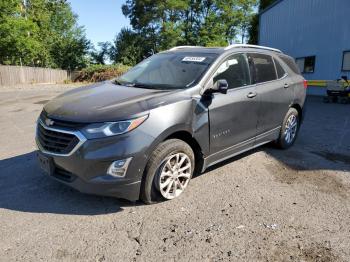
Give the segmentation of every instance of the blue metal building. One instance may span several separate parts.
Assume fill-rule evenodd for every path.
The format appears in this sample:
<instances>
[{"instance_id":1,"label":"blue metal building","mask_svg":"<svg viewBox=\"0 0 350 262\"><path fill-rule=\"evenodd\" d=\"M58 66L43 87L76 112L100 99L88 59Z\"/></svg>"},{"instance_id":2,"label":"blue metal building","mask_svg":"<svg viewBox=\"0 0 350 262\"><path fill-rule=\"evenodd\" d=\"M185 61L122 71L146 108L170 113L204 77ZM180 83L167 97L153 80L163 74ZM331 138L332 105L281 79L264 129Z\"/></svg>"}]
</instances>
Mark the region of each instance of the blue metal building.
<instances>
[{"instance_id":1,"label":"blue metal building","mask_svg":"<svg viewBox=\"0 0 350 262\"><path fill-rule=\"evenodd\" d=\"M295 58L304 76L308 80L335 80L346 74L350 80L350 0L279 0L269 7L260 13L259 44L280 49L285 53Z\"/></svg>"}]
</instances>

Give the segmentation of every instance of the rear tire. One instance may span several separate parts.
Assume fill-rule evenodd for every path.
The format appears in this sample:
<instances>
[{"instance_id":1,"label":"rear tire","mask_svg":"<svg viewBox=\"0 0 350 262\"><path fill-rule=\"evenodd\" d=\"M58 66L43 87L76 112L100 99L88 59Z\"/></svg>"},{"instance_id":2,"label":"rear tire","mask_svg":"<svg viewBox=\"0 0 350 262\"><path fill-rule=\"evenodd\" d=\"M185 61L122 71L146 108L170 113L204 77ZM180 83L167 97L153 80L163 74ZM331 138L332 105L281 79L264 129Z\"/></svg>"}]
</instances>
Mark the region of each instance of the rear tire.
<instances>
[{"instance_id":1,"label":"rear tire","mask_svg":"<svg viewBox=\"0 0 350 262\"><path fill-rule=\"evenodd\" d=\"M283 121L281 129L279 138L277 141L277 145L282 149L286 149L292 146L294 143L297 137L299 131L300 123L299 115L298 111L294 108L290 108L287 113Z\"/></svg>"},{"instance_id":2,"label":"rear tire","mask_svg":"<svg viewBox=\"0 0 350 262\"><path fill-rule=\"evenodd\" d=\"M159 144L153 152L146 166L143 180L141 186L140 199L147 204L151 204L178 197L184 190L192 177L195 166L195 160L193 150L188 144L181 140L177 139L170 139Z\"/></svg>"}]
</instances>

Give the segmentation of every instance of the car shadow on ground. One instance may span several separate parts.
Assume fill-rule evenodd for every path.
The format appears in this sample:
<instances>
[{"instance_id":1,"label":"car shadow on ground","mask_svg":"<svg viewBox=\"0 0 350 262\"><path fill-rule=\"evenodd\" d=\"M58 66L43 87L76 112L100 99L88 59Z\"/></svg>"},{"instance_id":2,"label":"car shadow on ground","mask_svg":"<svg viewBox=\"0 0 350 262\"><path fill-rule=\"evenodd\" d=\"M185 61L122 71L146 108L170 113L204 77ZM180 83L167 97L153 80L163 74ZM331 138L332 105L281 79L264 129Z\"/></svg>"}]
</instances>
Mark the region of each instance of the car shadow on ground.
<instances>
[{"instance_id":1,"label":"car shadow on ground","mask_svg":"<svg viewBox=\"0 0 350 262\"><path fill-rule=\"evenodd\" d=\"M124 200L114 198L89 195L81 193L62 184L46 176L40 169L37 163L35 151L30 153L13 157L8 159L0 160L0 208L23 212L64 214L75 215L97 215L120 212L124 210L124 207L139 205L141 203L135 203Z\"/></svg>"},{"instance_id":2,"label":"car shadow on ground","mask_svg":"<svg viewBox=\"0 0 350 262\"><path fill-rule=\"evenodd\" d=\"M326 104L322 102L322 97L312 96L307 97L305 118L295 144L290 148L286 150L279 149L271 143L253 150L247 152L217 164L209 168L205 173L217 168L219 168L257 152L262 151L277 160L281 168L279 169L287 169L293 171L306 171L329 170L350 172L350 127L349 106L340 104ZM276 168L270 172L280 172Z\"/></svg>"},{"instance_id":3,"label":"car shadow on ground","mask_svg":"<svg viewBox=\"0 0 350 262\"><path fill-rule=\"evenodd\" d=\"M206 169L204 173L194 175L194 178L205 174L216 169L223 167L258 152L263 152L277 160L280 166L293 171L308 171L329 170L349 172L350 170L350 154L348 155L344 153L339 153L326 150L321 150L313 148L308 148L303 145L303 146L298 142L290 148L285 150L279 148L272 143L253 149L241 154L223 161Z\"/></svg>"}]
</instances>

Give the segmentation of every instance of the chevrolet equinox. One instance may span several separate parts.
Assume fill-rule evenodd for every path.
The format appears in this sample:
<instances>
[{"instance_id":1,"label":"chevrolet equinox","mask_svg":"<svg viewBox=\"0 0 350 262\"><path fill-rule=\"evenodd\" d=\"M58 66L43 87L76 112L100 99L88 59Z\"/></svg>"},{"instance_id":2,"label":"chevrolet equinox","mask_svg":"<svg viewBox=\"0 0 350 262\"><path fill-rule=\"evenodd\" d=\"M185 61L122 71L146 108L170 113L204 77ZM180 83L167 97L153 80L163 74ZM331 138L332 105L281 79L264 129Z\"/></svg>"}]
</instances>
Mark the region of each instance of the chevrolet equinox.
<instances>
[{"instance_id":1,"label":"chevrolet equinox","mask_svg":"<svg viewBox=\"0 0 350 262\"><path fill-rule=\"evenodd\" d=\"M117 197L135 201L139 199L149 204L178 197L186 189L194 172L202 172L207 168L219 162L266 143L273 142L283 149L290 147L295 141L302 121L307 83L301 75L293 59L276 49L249 45L232 45L225 48L211 48L187 46L179 46L152 56L144 60L117 79L71 90L55 98L45 105L37 123L36 138L39 164L50 176L63 183L86 193Z\"/></svg>"}]
</instances>

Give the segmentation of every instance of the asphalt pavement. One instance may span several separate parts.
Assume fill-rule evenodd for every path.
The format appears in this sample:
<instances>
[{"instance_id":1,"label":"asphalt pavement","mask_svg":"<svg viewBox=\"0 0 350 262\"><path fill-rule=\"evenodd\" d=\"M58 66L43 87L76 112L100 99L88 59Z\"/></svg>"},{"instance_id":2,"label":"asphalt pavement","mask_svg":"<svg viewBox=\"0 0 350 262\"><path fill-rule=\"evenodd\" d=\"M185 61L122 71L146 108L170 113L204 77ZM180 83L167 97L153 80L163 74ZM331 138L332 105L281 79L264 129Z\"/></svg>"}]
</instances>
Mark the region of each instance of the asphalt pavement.
<instances>
[{"instance_id":1,"label":"asphalt pavement","mask_svg":"<svg viewBox=\"0 0 350 262\"><path fill-rule=\"evenodd\" d=\"M217 165L194 178L184 194L177 199L154 205L146 205L110 198L82 194L55 181L44 175L39 168L35 158L36 147L34 141L35 123L44 103L71 87L59 86L41 86L28 88L0 90L0 261L203 261L350 261L350 105L324 104L319 97L308 97L306 118L296 143L291 149L283 151L268 145L246 153Z\"/></svg>"}]
</instances>

